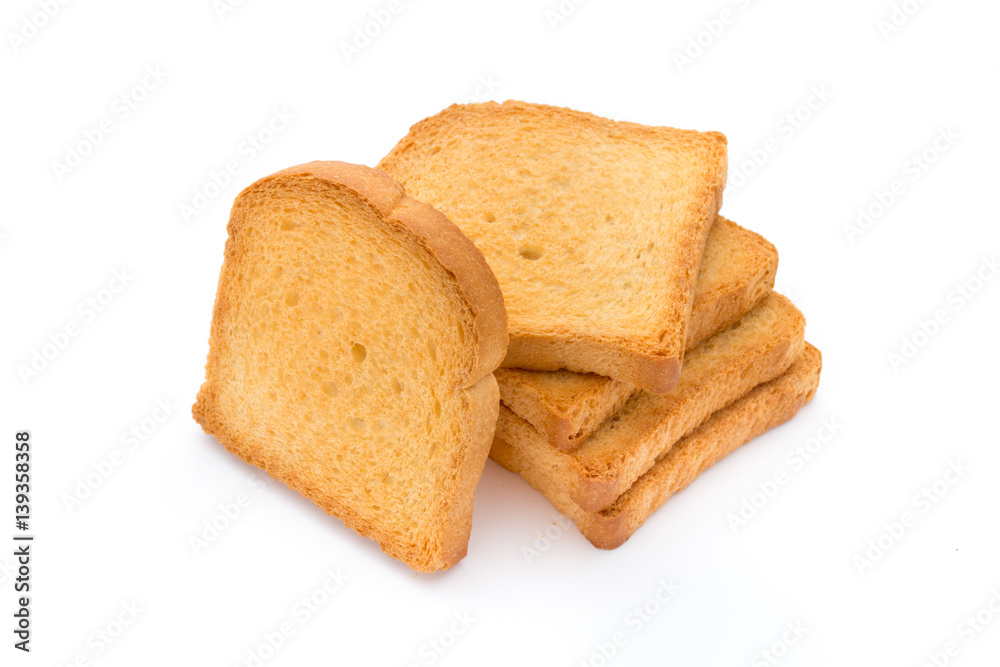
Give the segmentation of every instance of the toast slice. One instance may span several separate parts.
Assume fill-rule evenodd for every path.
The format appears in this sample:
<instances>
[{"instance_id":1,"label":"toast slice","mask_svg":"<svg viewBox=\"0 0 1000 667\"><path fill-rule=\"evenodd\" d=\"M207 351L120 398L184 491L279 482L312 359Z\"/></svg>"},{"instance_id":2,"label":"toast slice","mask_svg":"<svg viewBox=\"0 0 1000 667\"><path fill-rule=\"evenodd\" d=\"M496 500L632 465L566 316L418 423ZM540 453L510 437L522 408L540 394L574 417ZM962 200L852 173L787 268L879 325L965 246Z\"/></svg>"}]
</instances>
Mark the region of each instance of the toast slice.
<instances>
[{"instance_id":1,"label":"toast slice","mask_svg":"<svg viewBox=\"0 0 1000 667\"><path fill-rule=\"evenodd\" d=\"M192 410L195 419L233 453L296 490L415 570L432 571L450 567L465 555L470 531L474 492L492 441L498 407L498 389L492 373L506 352L507 325L501 292L480 251L441 213L412 199L384 173L362 166L315 161L265 177L242 191L234 203L212 320L206 378Z\"/></svg>"},{"instance_id":2,"label":"toast slice","mask_svg":"<svg viewBox=\"0 0 1000 667\"><path fill-rule=\"evenodd\" d=\"M720 207L728 166L724 135L619 122L567 109L511 101L454 106L417 124L378 166L402 183L413 196L438 208L457 224L484 253L503 289L508 311L511 341L503 367L550 371L562 369L601 374L655 392L670 392L678 380L699 266L708 232Z\"/></svg>"},{"instance_id":3,"label":"toast slice","mask_svg":"<svg viewBox=\"0 0 1000 667\"><path fill-rule=\"evenodd\" d=\"M514 412L534 426L553 446L568 451L575 449L606 419L616 412L636 390L633 385L599 375L560 371L551 372L501 368L494 372L500 387L501 401ZM731 325L756 305L773 287L779 256L774 246L761 236L719 216L709 234L697 281L686 346L688 351L713 334Z\"/></svg>"},{"instance_id":4,"label":"toast slice","mask_svg":"<svg viewBox=\"0 0 1000 667\"><path fill-rule=\"evenodd\" d=\"M558 493L565 493L585 511L596 512L608 507L658 461L662 459L679 439L694 429L710 415L741 397L754 387L783 373L799 355L804 346L804 317L789 300L773 291L733 327L708 339L688 354L678 388L670 394L661 395L643 391L634 395L575 451L565 452L553 447L535 428L506 409L501 411L496 435L506 442L519 447L521 456L548 477L548 484Z\"/></svg>"},{"instance_id":5,"label":"toast slice","mask_svg":"<svg viewBox=\"0 0 1000 667\"><path fill-rule=\"evenodd\" d=\"M543 468L533 465L530 458L522 455L524 443L510 444L498 436L494 441L490 456L510 471L518 473L553 504L563 514L575 522L581 532L596 548L613 549L621 545L660 507L674 494L684 489L704 471L733 451L763 433L791 419L805 403L811 400L818 386L822 362L819 350L807 344L802 354L785 373L773 380L759 385L737 401L713 414L697 428L674 445L663 459L658 462L608 508L598 512L585 512L563 491L552 485Z\"/></svg>"}]
</instances>

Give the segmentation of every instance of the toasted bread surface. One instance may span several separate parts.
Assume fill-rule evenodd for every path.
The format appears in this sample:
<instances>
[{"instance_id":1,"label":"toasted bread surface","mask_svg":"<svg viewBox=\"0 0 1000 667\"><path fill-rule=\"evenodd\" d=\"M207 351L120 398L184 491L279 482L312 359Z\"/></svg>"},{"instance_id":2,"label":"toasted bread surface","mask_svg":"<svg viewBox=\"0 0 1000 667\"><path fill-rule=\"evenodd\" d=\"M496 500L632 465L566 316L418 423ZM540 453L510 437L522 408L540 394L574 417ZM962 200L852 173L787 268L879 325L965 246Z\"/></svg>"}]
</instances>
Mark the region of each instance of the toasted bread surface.
<instances>
[{"instance_id":1,"label":"toasted bread surface","mask_svg":"<svg viewBox=\"0 0 1000 667\"><path fill-rule=\"evenodd\" d=\"M708 232L721 204L727 169L726 139L720 134L619 122L567 109L512 101L454 106L415 125L379 166L405 185L410 194L444 211L482 250L501 283L508 308L511 341L503 366L533 370L568 370L597 373L655 392L670 392L679 376L698 271Z\"/></svg>"},{"instance_id":2,"label":"toasted bread surface","mask_svg":"<svg viewBox=\"0 0 1000 667\"><path fill-rule=\"evenodd\" d=\"M193 409L194 418L230 451L290 486L415 570L432 571L449 567L466 555L474 493L492 439L498 407L498 390L492 372L504 357L507 339L506 315L499 286L480 252L443 214L405 195L403 187L378 170L343 163L313 162L279 172L244 189L233 206L212 321L206 378Z\"/></svg>"}]
</instances>

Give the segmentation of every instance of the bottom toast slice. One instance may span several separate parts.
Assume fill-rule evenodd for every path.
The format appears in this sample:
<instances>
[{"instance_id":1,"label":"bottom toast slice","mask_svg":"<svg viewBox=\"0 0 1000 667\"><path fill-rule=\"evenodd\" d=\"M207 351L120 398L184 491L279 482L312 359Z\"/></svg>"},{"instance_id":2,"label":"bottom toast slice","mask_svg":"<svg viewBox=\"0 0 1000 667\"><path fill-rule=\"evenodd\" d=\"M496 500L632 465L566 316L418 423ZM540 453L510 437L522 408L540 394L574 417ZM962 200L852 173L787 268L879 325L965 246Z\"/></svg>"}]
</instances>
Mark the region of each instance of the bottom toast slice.
<instances>
[{"instance_id":1,"label":"bottom toast slice","mask_svg":"<svg viewBox=\"0 0 1000 667\"><path fill-rule=\"evenodd\" d=\"M665 457L641 477L608 508L595 512L583 511L560 485L554 484L544 468L534 465L529 457L524 456L524 443L509 443L497 435L494 439L489 456L511 472L516 472L551 502L556 509L575 522L579 530L596 548L613 549L621 545L660 507L674 494L684 489L704 471L733 451L763 433L791 419L813 396L818 386L822 362L820 351L807 343L802 353L786 372L777 378L759 385L740 399L712 415L691 433L677 442ZM501 412L514 419L520 419L502 405Z\"/></svg>"}]
</instances>

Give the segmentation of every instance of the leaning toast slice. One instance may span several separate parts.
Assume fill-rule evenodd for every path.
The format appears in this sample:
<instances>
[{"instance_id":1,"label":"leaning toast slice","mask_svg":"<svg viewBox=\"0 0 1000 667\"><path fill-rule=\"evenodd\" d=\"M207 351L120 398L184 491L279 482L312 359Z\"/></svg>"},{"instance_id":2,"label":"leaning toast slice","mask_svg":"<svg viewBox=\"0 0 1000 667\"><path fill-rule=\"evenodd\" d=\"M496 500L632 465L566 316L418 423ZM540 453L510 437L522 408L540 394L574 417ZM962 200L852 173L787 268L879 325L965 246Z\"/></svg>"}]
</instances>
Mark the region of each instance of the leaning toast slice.
<instances>
[{"instance_id":1,"label":"leaning toast slice","mask_svg":"<svg viewBox=\"0 0 1000 667\"><path fill-rule=\"evenodd\" d=\"M194 418L232 452L287 484L415 570L432 571L449 567L465 556L470 531L473 497L492 439L498 407L498 389L492 373L506 352L507 325L501 292L480 251L443 214L405 195L404 188L380 171L344 163L314 162L279 172L247 187L234 202L213 316L206 378L193 409Z\"/></svg>"},{"instance_id":2,"label":"leaning toast slice","mask_svg":"<svg viewBox=\"0 0 1000 667\"><path fill-rule=\"evenodd\" d=\"M784 374L755 388L732 404L718 411L672 447L665 457L659 461L609 507L599 512L588 512L580 508L565 492L552 483L544 468L534 465L530 457L524 455L525 443L510 444L498 435L489 455L510 471L518 473L565 515L576 523L581 533L596 547L610 550L620 546L660 507L674 494L684 489L704 471L733 451L757 436L791 419L813 396L818 385L821 366L821 355L815 347L807 344L801 355Z\"/></svg>"},{"instance_id":3,"label":"leaning toast slice","mask_svg":"<svg viewBox=\"0 0 1000 667\"><path fill-rule=\"evenodd\" d=\"M614 121L567 109L512 101L454 106L417 124L379 165L418 198L442 210L476 243L497 275L507 304L511 339L504 367L550 371L562 369L600 374L655 392L669 392L676 384L685 347L696 279L708 231L720 207L727 169L726 139L724 135Z\"/></svg>"},{"instance_id":4,"label":"leaning toast slice","mask_svg":"<svg viewBox=\"0 0 1000 667\"><path fill-rule=\"evenodd\" d=\"M519 446L523 457L546 476L555 493L564 493L583 509L592 512L606 509L641 476L666 455L674 444L714 412L734 401L757 385L775 378L786 370L803 349L805 321L802 315L789 300L773 291L733 327L706 340L687 355L681 379L674 392L664 395L640 392L630 397L623 407L605 422L576 450L567 453L554 447L532 426L509 410L501 410L496 435L509 444Z\"/></svg>"},{"instance_id":5,"label":"leaning toast slice","mask_svg":"<svg viewBox=\"0 0 1000 667\"><path fill-rule=\"evenodd\" d=\"M501 401L516 414L530 423L557 448L570 451L578 447L606 419L616 412L636 389L633 385L603 376L565 371L531 371L501 368L495 372L500 388ZM774 246L761 236L719 216L710 231L698 277L686 346L689 351L709 336L731 325L751 309L772 289L778 264L778 254Z\"/></svg>"}]
</instances>

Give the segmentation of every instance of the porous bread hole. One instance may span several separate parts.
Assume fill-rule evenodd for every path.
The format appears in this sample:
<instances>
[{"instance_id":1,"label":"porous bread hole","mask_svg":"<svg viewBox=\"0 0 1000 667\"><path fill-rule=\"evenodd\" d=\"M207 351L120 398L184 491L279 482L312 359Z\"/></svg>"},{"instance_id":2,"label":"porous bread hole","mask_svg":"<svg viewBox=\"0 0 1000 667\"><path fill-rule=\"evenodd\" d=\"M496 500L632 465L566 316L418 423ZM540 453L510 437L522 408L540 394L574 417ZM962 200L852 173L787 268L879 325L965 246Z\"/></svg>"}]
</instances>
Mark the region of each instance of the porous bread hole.
<instances>
[{"instance_id":1,"label":"porous bread hole","mask_svg":"<svg viewBox=\"0 0 1000 667\"><path fill-rule=\"evenodd\" d=\"M282 231L287 231L292 230L298 227L298 223L295 219L291 218L286 218L282 220L280 227Z\"/></svg>"},{"instance_id":2,"label":"porous bread hole","mask_svg":"<svg viewBox=\"0 0 1000 667\"><path fill-rule=\"evenodd\" d=\"M439 146L434 146L428 151L429 155L436 155L441 151L441 147Z\"/></svg>"},{"instance_id":3,"label":"porous bread hole","mask_svg":"<svg viewBox=\"0 0 1000 667\"><path fill-rule=\"evenodd\" d=\"M563 189L569 189L571 185L570 181L564 178L560 177L553 177L548 180L548 184L553 187Z\"/></svg>"},{"instance_id":4,"label":"porous bread hole","mask_svg":"<svg viewBox=\"0 0 1000 667\"><path fill-rule=\"evenodd\" d=\"M457 325L458 336L460 344L465 344L465 330L462 322L458 322Z\"/></svg>"},{"instance_id":5,"label":"porous bread hole","mask_svg":"<svg viewBox=\"0 0 1000 667\"><path fill-rule=\"evenodd\" d=\"M277 401L278 397L276 391L270 391L268 395L270 400L273 401Z\"/></svg>"},{"instance_id":6,"label":"porous bread hole","mask_svg":"<svg viewBox=\"0 0 1000 667\"><path fill-rule=\"evenodd\" d=\"M283 271L283 267L279 265L272 270L271 274L273 279L277 279L281 276Z\"/></svg>"},{"instance_id":7,"label":"porous bread hole","mask_svg":"<svg viewBox=\"0 0 1000 667\"><path fill-rule=\"evenodd\" d=\"M486 212L483 216L484 221L488 223L492 223L496 222L496 217L494 213L490 212Z\"/></svg>"},{"instance_id":8,"label":"porous bread hole","mask_svg":"<svg viewBox=\"0 0 1000 667\"><path fill-rule=\"evenodd\" d=\"M329 357L329 353L325 350L321 350L319 354L320 358L323 360L327 360Z\"/></svg>"},{"instance_id":9,"label":"porous bread hole","mask_svg":"<svg viewBox=\"0 0 1000 667\"><path fill-rule=\"evenodd\" d=\"M380 263L375 263L373 267L375 271L381 274L383 274L387 271L384 265Z\"/></svg>"},{"instance_id":10,"label":"porous bread hole","mask_svg":"<svg viewBox=\"0 0 1000 667\"><path fill-rule=\"evenodd\" d=\"M402 387L398 379L394 378L391 381L391 387L394 394L398 396L402 393Z\"/></svg>"},{"instance_id":11,"label":"porous bread hole","mask_svg":"<svg viewBox=\"0 0 1000 667\"><path fill-rule=\"evenodd\" d=\"M357 257L353 256L349 256L345 261L349 264L351 265L355 265L359 262L358 261Z\"/></svg>"},{"instance_id":12,"label":"porous bread hole","mask_svg":"<svg viewBox=\"0 0 1000 667\"><path fill-rule=\"evenodd\" d=\"M607 423L609 429L615 429L618 423L623 417L623 412L624 411L620 410L609 419Z\"/></svg>"},{"instance_id":13,"label":"porous bread hole","mask_svg":"<svg viewBox=\"0 0 1000 667\"><path fill-rule=\"evenodd\" d=\"M435 361L437 360L437 353L436 346L433 340L428 340L427 346L431 359Z\"/></svg>"},{"instance_id":14,"label":"porous bread hole","mask_svg":"<svg viewBox=\"0 0 1000 667\"><path fill-rule=\"evenodd\" d=\"M527 260L535 261L541 258L545 251L539 246L532 244L525 244L519 248L518 252L521 257Z\"/></svg>"},{"instance_id":15,"label":"porous bread hole","mask_svg":"<svg viewBox=\"0 0 1000 667\"><path fill-rule=\"evenodd\" d=\"M529 177L533 175L531 171L528 169L523 168L518 170L518 175L524 177Z\"/></svg>"},{"instance_id":16,"label":"porous bread hole","mask_svg":"<svg viewBox=\"0 0 1000 667\"><path fill-rule=\"evenodd\" d=\"M344 383L347 385L352 385L354 380L353 374L349 373L343 373Z\"/></svg>"},{"instance_id":17,"label":"porous bread hole","mask_svg":"<svg viewBox=\"0 0 1000 667\"><path fill-rule=\"evenodd\" d=\"M387 429L388 425L387 421L383 419L379 419L374 423L373 428L374 431L379 433L383 432Z\"/></svg>"},{"instance_id":18,"label":"porous bread hole","mask_svg":"<svg viewBox=\"0 0 1000 667\"><path fill-rule=\"evenodd\" d=\"M351 352L353 360L357 363L360 363L364 361L367 355L366 349L363 345L359 343L352 344Z\"/></svg>"},{"instance_id":19,"label":"porous bread hole","mask_svg":"<svg viewBox=\"0 0 1000 667\"><path fill-rule=\"evenodd\" d=\"M632 287L632 283L628 281L627 280L624 284L623 282L623 289L631 289Z\"/></svg>"},{"instance_id":20,"label":"porous bread hole","mask_svg":"<svg viewBox=\"0 0 1000 667\"><path fill-rule=\"evenodd\" d=\"M338 394L338 388L335 382L331 380L322 382L322 390L327 396L334 397Z\"/></svg>"},{"instance_id":21,"label":"porous bread hole","mask_svg":"<svg viewBox=\"0 0 1000 667\"><path fill-rule=\"evenodd\" d=\"M362 430L366 428L366 424L365 420L353 417L349 418L349 422L352 427L357 430Z\"/></svg>"},{"instance_id":22,"label":"porous bread hole","mask_svg":"<svg viewBox=\"0 0 1000 667\"><path fill-rule=\"evenodd\" d=\"M318 325L314 325L310 332L310 336L313 340L318 341L322 339L323 333L322 328ZM326 355L325 351L321 351L321 356Z\"/></svg>"},{"instance_id":23,"label":"porous bread hole","mask_svg":"<svg viewBox=\"0 0 1000 667\"><path fill-rule=\"evenodd\" d=\"M613 220L613 216L611 214L607 214L605 217L605 223L610 222Z\"/></svg>"},{"instance_id":24,"label":"porous bread hole","mask_svg":"<svg viewBox=\"0 0 1000 667\"><path fill-rule=\"evenodd\" d=\"M440 418L441 414L441 405L439 400L436 397L434 400L433 413L436 418Z\"/></svg>"},{"instance_id":25,"label":"porous bread hole","mask_svg":"<svg viewBox=\"0 0 1000 667\"><path fill-rule=\"evenodd\" d=\"M381 483L384 485L388 485L392 484L393 480L392 474L387 472L382 478Z\"/></svg>"},{"instance_id":26,"label":"porous bread hole","mask_svg":"<svg viewBox=\"0 0 1000 667\"><path fill-rule=\"evenodd\" d=\"M753 365L749 365L751 366L748 366L741 372L740 377L742 379L746 379L753 369Z\"/></svg>"},{"instance_id":27,"label":"porous bread hole","mask_svg":"<svg viewBox=\"0 0 1000 667\"><path fill-rule=\"evenodd\" d=\"M297 305L299 301L299 296L297 292L291 292L286 295L285 300L285 304L290 307L293 307Z\"/></svg>"}]
</instances>

